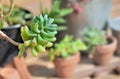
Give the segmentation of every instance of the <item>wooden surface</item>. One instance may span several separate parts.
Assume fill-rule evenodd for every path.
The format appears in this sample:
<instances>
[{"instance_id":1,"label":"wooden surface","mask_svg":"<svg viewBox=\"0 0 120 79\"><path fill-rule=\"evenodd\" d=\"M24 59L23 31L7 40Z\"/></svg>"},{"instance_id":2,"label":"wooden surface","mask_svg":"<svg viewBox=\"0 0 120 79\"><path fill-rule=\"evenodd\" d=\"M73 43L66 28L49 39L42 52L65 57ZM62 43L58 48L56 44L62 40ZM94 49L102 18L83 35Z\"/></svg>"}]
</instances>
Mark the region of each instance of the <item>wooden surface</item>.
<instances>
[{"instance_id":1,"label":"wooden surface","mask_svg":"<svg viewBox=\"0 0 120 79\"><path fill-rule=\"evenodd\" d=\"M52 0L15 0L15 5L19 7L24 8L30 11L35 15L38 15L40 12L40 6L42 6L41 4L43 3L43 7L49 10L50 10L51 6L51 4ZM3 4L7 4L8 5L10 0L2 0L2 1Z\"/></svg>"},{"instance_id":2,"label":"wooden surface","mask_svg":"<svg viewBox=\"0 0 120 79\"><path fill-rule=\"evenodd\" d=\"M106 79L108 78L103 78L105 77L109 75L111 71L115 70L117 66L119 66L120 65L119 61L120 63L120 58L116 57L115 56L112 60L111 58L111 64L110 64L107 66L95 66L93 63L92 59L88 59L87 57L82 57L81 61L80 62L76 67L74 75L74 79L85 79L81 77L89 76L93 76L92 75L96 77L95 79L97 79L98 77L98 79L103 76L105 76L102 78L100 79ZM30 55L26 58L26 62L28 66L29 72L31 73L32 77L32 79L58 79L60 78L56 77L56 72L55 74L54 66L52 62L49 62L48 57L44 55L42 57L41 55L37 58L32 57L32 59L30 54L29 54ZM115 77L111 78L109 79L114 79L114 78ZM117 77L116 77L115 79L117 79ZM89 78L92 79L94 78ZM118 77L119 78L119 75Z\"/></svg>"},{"instance_id":3,"label":"wooden surface","mask_svg":"<svg viewBox=\"0 0 120 79\"><path fill-rule=\"evenodd\" d=\"M112 0L112 7L111 14L111 18L114 18L120 16L120 0Z\"/></svg>"}]
</instances>

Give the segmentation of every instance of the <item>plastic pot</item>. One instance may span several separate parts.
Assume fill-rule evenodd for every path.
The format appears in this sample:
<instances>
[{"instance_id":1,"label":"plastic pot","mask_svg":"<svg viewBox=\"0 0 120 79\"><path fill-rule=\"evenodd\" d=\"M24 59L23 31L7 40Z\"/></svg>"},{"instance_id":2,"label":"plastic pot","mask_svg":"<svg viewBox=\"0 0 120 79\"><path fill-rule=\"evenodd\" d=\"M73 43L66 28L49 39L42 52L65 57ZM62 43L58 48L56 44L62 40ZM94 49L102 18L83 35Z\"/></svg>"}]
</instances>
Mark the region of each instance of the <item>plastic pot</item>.
<instances>
[{"instance_id":1,"label":"plastic pot","mask_svg":"<svg viewBox=\"0 0 120 79\"><path fill-rule=\"evenodd\" d=\"M17 55L18 53L18 47L15 46L11 44L5 40L0 39L0 66L3 66L8 63L12 61L13 57ZM17 24L19 25L14 25L7 28L2 29L2 31L12 39L15 41L19 42L23 42L22 41L20 34L20 26L22 25Z\"/></svg>"}]
</instances>

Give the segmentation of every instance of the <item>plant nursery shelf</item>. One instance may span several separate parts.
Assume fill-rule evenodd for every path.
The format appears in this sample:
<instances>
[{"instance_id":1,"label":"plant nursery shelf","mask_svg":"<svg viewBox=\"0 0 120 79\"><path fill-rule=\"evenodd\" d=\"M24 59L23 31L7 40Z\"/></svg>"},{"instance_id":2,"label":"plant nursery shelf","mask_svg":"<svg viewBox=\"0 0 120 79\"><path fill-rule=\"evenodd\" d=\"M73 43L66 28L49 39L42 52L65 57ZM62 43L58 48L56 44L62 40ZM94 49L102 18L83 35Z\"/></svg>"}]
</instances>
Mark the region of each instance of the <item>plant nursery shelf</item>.
<instances>
[{"instance_id":1,"label":"plant nursery shelf","mask_svg":"<svg viewBox=\"0 0 120 79\"><path fill-rule=\"evenodd\" d=\"M74 73L74 78L72 79L86 79L87 76L87 79L92 79L98 77L104 76L110 74L111 72L116 71L119 73L120 73L120 58L115 56L111 59L110 64L105 66L98 66L94 65L93 61L92 60L85 56L85 57L83 56L81 60L77 66ZM53 66L52 62L48 62L48 57L44 56L40 56L40 58L38 59L28 59L26 60L28 67L28 68L30 72L34 78L32 79L43 79L41 78L48 79L60 79L60 78L56 76L54 68L54 64Z\"/></svg>"}]
</instances>

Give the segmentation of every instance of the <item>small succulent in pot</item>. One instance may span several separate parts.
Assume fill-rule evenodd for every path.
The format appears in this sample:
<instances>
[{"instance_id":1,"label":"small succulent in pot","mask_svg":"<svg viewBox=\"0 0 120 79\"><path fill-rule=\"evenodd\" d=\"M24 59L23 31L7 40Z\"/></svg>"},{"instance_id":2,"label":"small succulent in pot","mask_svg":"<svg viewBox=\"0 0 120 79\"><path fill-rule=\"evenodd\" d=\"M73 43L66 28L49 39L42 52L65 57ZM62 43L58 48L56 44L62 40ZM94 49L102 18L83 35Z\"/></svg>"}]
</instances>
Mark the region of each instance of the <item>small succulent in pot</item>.
<instances>
[{"instance_id":1,"label":"small succulent in pot","mask_svg":"<svg viewBox=\"0 0 120 79\"><path fill-rule=\"evenodd\" d=\"M52 47L49 52L50 60L54 62L57 75L60 77L67 78L69 78L73 76L74 68L75 70L75 65L79 62L80 58L80 55L79 50L86 50L87 48L83 41L79 39L73 40L73 36L67 35L60 41L61 42L55 44L53 49ZM63 67L64 65L64 69ZM68 72L70 73L67 73Z\"/></svg>"},{"instance_id":2,"label":"small succulent in pot","mask_svg":"<svg viewBox=\"0 0 120 79\"><path fill-rule=\"evenodd\" d=\"M52 60L54 60L54 57L57 56L57 57L66 58L77 53L78 53L79 50L86 50L87 48L83 41L79 39L73 40L73 36L72 35L70 36L71 35L66 35L60 42L55 44L54 47L55 48L51 48L49 53L51 61Z\"/></svg>"},{"instance_id":3,"label":"small succulent in pot","mask_svg":"<svg viewBox=\"0 0 120 79\"><path fill-rule=\"evenodd\" d=\"M84 40L88 46L89 51L93 53L93 57L95 64L100 65L106 65L110 63L110 59L112 58L115 51L117 47L117 41L115 37L111 36L109 36L105 35L105 32L101 30L97 30L99 29L92 27L88 27L90 28L87 28L82 32Z\"/></svg>"},{"instance_id":4,"label":"small succulent in pot","mask_svg":"<svg viewBox=\"0 0 120 79\"><path fill-rule=\"evenodd\" d=\"M105 32L96 28L92 27L87 27L89 28L84 29L82 33L83 38L88 47L88 51L89 49L91 53L94 53L94 50L96 45L100 45L107 44L107 41L105 37Z\"/></svg>"}]
</instances>

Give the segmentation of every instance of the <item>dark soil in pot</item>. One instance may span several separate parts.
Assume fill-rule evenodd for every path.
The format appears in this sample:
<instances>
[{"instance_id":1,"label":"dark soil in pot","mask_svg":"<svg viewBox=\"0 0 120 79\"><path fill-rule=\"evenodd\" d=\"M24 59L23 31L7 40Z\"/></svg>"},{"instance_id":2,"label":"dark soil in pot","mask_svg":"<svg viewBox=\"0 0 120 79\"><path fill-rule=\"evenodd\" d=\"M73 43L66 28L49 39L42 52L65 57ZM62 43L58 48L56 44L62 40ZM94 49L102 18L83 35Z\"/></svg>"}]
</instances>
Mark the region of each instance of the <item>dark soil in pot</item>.
<instances>
[{"instance_id":1,"label":"dark soil in pot","mask_svg":"<svg viewBox=\"0 0 120 79\"><path fill-rule=\"evenodd\" d=\"M93 56L93 59L96 65L106 65L110 63L110 59L112 58L117 47L117 39L114 37L107 37L108 44L104 45L102 45L96 46L95 52Z\"/></svg>"},{"instance_id":2,"label":"dark soil in pot","mask_svg":"<svg viewBox=\"0 0 120 79\"><path fill-rule=\"evenodd\" d=\"M80 53L78 53L74 55L67 58L63 58L57 57L54 59L55 71L56 69L57 76L58 76L65 79L69 79L73 77L73 72L74 74L75 67L78 63L80 60Z\"/></svg>"},{"instance_id":3,"label":"dark soil in pot","mask_svg":"<svg viewBox=\"0 0 120 79\"><path fill-rule=\"evenodd\" d=\"M12 61L13 57L17 55L18 53L18 47L15 46L11 44L5 40L1 40L0 38L0 66L3 66L8 63ZM19 42L23 42L22 41L20 34L20 26L22 25L14 25L12 26L11 26L7 28L2 29L2 31L12 39L15 41Z\"/></svg>"}]
</instances>

